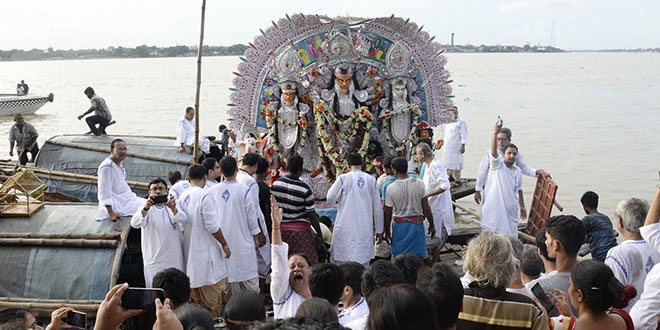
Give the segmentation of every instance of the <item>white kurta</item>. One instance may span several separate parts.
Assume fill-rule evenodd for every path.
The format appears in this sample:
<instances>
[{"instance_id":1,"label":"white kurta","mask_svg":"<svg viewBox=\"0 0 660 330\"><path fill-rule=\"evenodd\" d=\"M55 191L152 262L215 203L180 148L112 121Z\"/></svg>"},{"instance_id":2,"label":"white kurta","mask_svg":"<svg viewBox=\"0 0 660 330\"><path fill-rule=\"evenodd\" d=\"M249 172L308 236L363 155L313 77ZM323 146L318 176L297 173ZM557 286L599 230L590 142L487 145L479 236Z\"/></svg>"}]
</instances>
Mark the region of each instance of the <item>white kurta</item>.
<instances>
[{"instance_id":1,"label":"white kurta","mask_svg":"<svg viewBox=\"0 0 660 330\"><path fill-rule=\"evenodd\" d=\"M489 196L482 202L481 228L492 230L498 233L504 233L518 237L518 231L517 227L518 223L519 198L518 191L522 189L522 177L520 169L515 165L510 168L505 165L501 154L496 158L490 157L490 162L488 178L484 192L484 196Z\"/></svg>"},{"instance_id":2,"label":"white kurta","mask_svg":"<svg viewBox=\"0 0 660 330\"><path fill-rule=\"evenodd\" d=\"M647 275L644 286L644 290L639 299L630 311L630 315L637 330L655 330L657 326L657 316L660 312L660 265L656 264ZM660 252L660 223L656 223L651 225L647 225L640 228L642 236L656 251Z\"/></svg>"},{"instance_id":3,"label":"white kurta","mask_svg":"<svg viewBox=\"0 0 660 330\"><path fill-rule=\"evenodd\" d=\"M605 259L605 264L611 268L616 278L625 285L632 284L637 290L637 296L631 299L628 305L624 309L629 312L634 305L639 299L644 290L644 284L648 273L650 272L654 265L660 262L660 254L653 247L643 240L627 240L614 247L609 250Z\"/></svg>"},{"instance_id":4,"label":"white kurta","mask_svg":"<svg viewBox=\"0 0 660 330\"><path fill-rule=\"evenodd\" d=\"M186 218L186 214L177 207L177 214L173 215L171 210L164 205L159 206L153 205L147 212L143 218L141 210L135 213L131 220L131 226L134 228L141 228L141 244L146 287L151 289L153 276L160 271L173 267L185 272L183 253L183 241L178 222L182 221Z\"/></svg>"},{"instance_id":5,"label":"white kurta","mask_svg":"<svg viewBox=\"0 0 660 330\"><path fill-rule=\"evenodd\" d=\"M177 201L177 203L179 198L186 189L190 187L188 180L180 180L173 185L172 185L170 189L169 190L169 195L174 197Z\"/></svg>"},{"instance_id":6,"label":"white kurta","mask_svg":"<svg viewBox=\"0 0 660 330\"><path fill-rule=\"evenodd\" d=\"M136 196L126 182L126 172L122 165L118 165L112 161L111 157L107 157L98 167L98 195L99 204L98 211L96 215L96 220L100 220L110 218L105 205L112 206L113 211L121 216L133 216L141 207L146 201L142 198Z\"/></svg>"},{"instance_id":7,"label":"white kurta","mask_svg":"<svg viewBox=\"0 0 660 330\"><path fill-rule=\"evenodd\" d=\"M267 227L265 221L265 217L261 210L259 202L259 186L255 179L246 172L239 170L235 180L248 188L248 200L251 206L250 207L255 210L255 214L258 218L260 229L267 232ZM267 265L271 265L271 259L270 234L264 232L266 243L261 247L257 249L262 258Z\"/></svg>"},{"instance_id":8,"label":"white kurta","mask_svg":"<svg viewBox=\"0 0 660 330\"><path fill-rule=\"evenodd\" d=\"M332 236L331 251L334 260L344 262L353 261L363 264L374 258L374 231L379 234L383 232L383 212L376 181L374 177L358 170L340 175L327 192L327 201L331 206L339 202L337 215Z\"/></svg>"},{"instance_id":9,"label":"white kurta","mask_svg":"<svg viewBox=\"0 0 660 330\"><path fill-rule=\"evenodd\" d=\"M289 283L288 250L288 244L284 242L280 245L271 244L272 252L272 268L270 290L273 303L274 319L284 319L294 317L299 306L305 301L304 297L293 290Z\"/></svg>"},{"instance_id":10,"label":"white kurta","mask_svg":"<svg viewBox=\"0 0 660 330\"><path fill-rule=\"evenodd\" d=\"M446 167L447 169L454 170L462 170L464 166L464 159L463 155L460 151L462 145L467 143L468 134L467 125L465 121L459 117L458 117L456 121L445 126L444 143L442 150L443 150L442 157L442 162Z\"/></svg>"},{"instance_id":11,"label":"white kurta","mask_svg":"<svg viewBox=\"0 0 660 330\"><path fill-rule=\"evenodd\" d=\"M348 323L368 315L369 309L365 298L361 296L361 298L355 305L343 310L338 316L339 323L346 327Z\"/></svg>"},{"instance_id":12,"label":"white kurta","mask_svg":"<svg viewBox=\"0 0 660 330\"><path fill-rule=\"evenodd\" d=\"M180 209L188 216L182 221L184 230L183 250L186 269L186 273L190 279L190 287L195 288L215 284L227 277L225 259L220 244L212 235L220 229L214 199L207 191L195 186L191 186L180 196L179 203Z\"/></svg>"},{"instance_id":13,"label":"white kurta","mask_svg":"<svg viewBox=\"0 0 660 330\"><path fill-rule=\"evenodd\" d=\"M177 137L176 141L179 145L182 143L188 146L192 146L194 143L194 139L195 125L193 120L188 120L184 114L178 122L177 127Z\"/></svg>"},{"instance_id":14,"label":"white kurta","mask_svg":"<svg viewBox=\"0 0 660 330\"><path fill-rule=\"evenodd\" d=\"M434 158L431 165L426 167L424 174L423 181L426 187L426 193L436 190L441 188L445 190L443 193L429 197L428 202L432 211L436 233L436 237L441 238L442 234L441 228L444 226L449 236L455 224L455 220L451 196L450 185L446 170L441 162Z\"/></svg>"},{"instance_id":15,"label":"white kurta","mask_svg":"<svg viewBox=\"0 0 660 330\"><path fill-rule=\"evenodd\" d=\"M208 190L209 189L215 185L219 183L218 182L214 180L210 180L206 179L205 182L204 190Z\"/></svg>"},{"instance_id":16,"label":"white kurta","mask_svg":"<svg viewBox=\"0 0 660 330\"><path fill-rule=\"evenodd\" d=\"M477 174L475 190L478 191L483 191L486 184L487 178L489 173L490 161L490 150L488 150L480 162ZM519 151L517 157L515 165L519 167L523 175L534 177L536 177L536 169L532 168L526 161L520 153ZM498 149L498 153L501 155L502 153ZM482 197L485 198L485 196Z\"/></svg>"},{"instance_id":17,"label":"white kurta","mask_svg":"<svg viewBox=\"0 0 660 330\"><path fill-rule=\"evenodd\" d=\"M211 187L209 192L215 200L219 222L230 249L231 253L231 257L226 260L228 275L228 282L232 283L250 280L258 277L257 268L257 260L255 250L255 244L253 236L260 232L254 212L247 200L247 188L239 183L232 181L225 181Z\"/></svg>"}]
</instances>

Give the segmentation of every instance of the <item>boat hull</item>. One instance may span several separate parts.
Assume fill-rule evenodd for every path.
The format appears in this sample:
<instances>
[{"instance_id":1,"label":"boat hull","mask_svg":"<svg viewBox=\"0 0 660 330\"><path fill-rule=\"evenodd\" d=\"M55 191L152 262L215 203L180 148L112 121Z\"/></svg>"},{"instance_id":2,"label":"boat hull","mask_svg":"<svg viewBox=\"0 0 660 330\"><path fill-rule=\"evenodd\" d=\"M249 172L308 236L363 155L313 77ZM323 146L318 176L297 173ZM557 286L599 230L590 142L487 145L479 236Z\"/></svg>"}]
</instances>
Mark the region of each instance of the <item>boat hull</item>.
<instances>
[{"instance_id":1,"label":"boat hull","mask_svg":"<svg viewBox=\"0 0 660 330\"><path fill-rule=\"evenodd\" d=\"M31 95L19 96L0 96L0 116L9 116L17 114L30 114L35 112L47 103L53 101L53 95L52 93L47 96L35 96Z\"/></svg>"}]
</instances>

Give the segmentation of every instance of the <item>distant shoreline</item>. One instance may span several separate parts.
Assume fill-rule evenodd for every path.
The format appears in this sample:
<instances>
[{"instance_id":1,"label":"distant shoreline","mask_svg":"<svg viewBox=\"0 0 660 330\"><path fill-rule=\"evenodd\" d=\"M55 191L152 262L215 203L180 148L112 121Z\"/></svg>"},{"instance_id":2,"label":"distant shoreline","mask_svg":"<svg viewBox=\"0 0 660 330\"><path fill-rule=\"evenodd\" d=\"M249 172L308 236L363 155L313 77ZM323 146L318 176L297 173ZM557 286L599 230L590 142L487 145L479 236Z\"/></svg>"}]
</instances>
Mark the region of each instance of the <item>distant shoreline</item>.
<instances>
[{"instance_id":1,"label":"distant shoreline","mask_svg":"<svg viewBox=\"0 0 660 330\"><path fill-rule=\"evenodd\" d=\"M160 47L143 45L134 48L126 47L111 47L99 49L67 50L56 50L51 47L45 50L40 49L24 50L15 49L9 50L0 50L0 61L6 62L11 61L33 61L56 60L102 59L121 58L157 58L190 57L197 56L197 46L180 46ZM549 46L534 46L526 45L522 46L502 45L442 45L447 53L548 53L603 52L652 53L660 53L660 48L632 49L579 50L566 50ZM230 46L203 46L203 56L242 56L249 45L237 44Z\"/></svg>"}]
</instances>

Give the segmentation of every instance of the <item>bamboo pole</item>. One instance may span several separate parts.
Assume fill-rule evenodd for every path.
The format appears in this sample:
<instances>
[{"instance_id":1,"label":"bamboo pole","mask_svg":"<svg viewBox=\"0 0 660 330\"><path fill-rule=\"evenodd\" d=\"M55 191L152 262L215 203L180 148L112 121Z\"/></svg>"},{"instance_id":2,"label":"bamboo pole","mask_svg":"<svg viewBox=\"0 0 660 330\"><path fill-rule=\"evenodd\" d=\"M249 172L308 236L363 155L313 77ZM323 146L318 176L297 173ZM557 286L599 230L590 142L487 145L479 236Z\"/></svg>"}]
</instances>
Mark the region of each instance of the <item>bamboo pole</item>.
<instances>
[{"instance_id":1,"label":"bamboo pole","mask_svg":"<svg viewBox=\"0 0 660 330\"><path fill-rule=\"evenodd\" d=\"M0 234L0 238L36 238L59 239L76 239L99 240L120 240L120 233L10 233L4 232ZM0 296L0 300L2 299Z\"/></svg>"},{"instance_id":2,"label":"bamboo pole","mask_svg":"<svg viewBox=\"0 0 660 330\"><path fill-rule=\"evenodd\" d=\"M100 304L103 300L79 300L57 299L51 299L33 298L11 297L0 297L0 302L32 302L47 303L70 304L78 304L89 305Z\"/></svg>"},{"instance_id":3,"label":"bamboo pole","mask_svg":"<svg viewBox=\"0 0 660 330\"><path fill-rule=\"evenodd\" d=\"M85 183L96 184L98 181L98 177L94 175L89 175L48 169L31 166L20 166L12 165L0 162L0 169L6 170L10 170L14 172L19 168L23 168L34 172L38 177L43 178L63 181ZM132 188L147 190L148 188L148 183L133 181L127 181L127 184Z\"/></svg>"},{"instance_id":4,"label":"bamboo pole","mask_svg":"<svg viewBox=\"0 0 660 330\"><path fill-rule=\"evenodd\" d=\"M114 137L118 138L127 137L148 138L169 139L174 140L177 138L174 136L167 136L153 135L145 136L147 135L127 134L123 134L119 135L112 135L113 139ZM82 134L61 134L57 136L86 136L88 135Z\"/></svg>"},{"instance_id":5,"label":"bamboo pole","mask_svg":"<svg viewBox=\"0 0 660 330\"><path fill-rule=\"evenodd\" d=\"M198 158L199 142L199 106L201 83L201 66L202 62L203 40L204 36L205 14L206 0L202 0L201 17L200 37L199 41L197 59L197 80L196 84L195 105L194 103L195 111L195 127L193 159L193 163L197 163Z\"/></svg>"},{"instance_id":6,"label":"bamboo pole","mask_svg":"<svg viewBox=\"0 0 660 330\"><path fill-rule=\"evenodd\" d=\"M15 246L38 246L61 247L70 247L93 248L115 248L121 243L117 240L93 239L94 240L85 239L75 239L53 238L0 238L0 246L6 245Z\"/></svg>"},{"instance_id":7,"label":"bamboo pole","mask_svg":"<svg viewBox=\"0 0 660 330\"><path fill-rule=\"evenodd\" d=\"M128 156L150 160L165 162L183 165L190 165L192 162L181 160L168 158L148 155L141 154L130 152L128 152L127 155ZM110 153L110 149L105 148L101 147L90 146L65 142L48 140L44 143L48 143L68 147L87 150L102 152L106 153Z\"/></svg>"},{"instance_id":8,"label":"bamboo pole","mask_svg":"<svg viewBox=\"0 0 660 330\"><path fill-rule=\"evenodd\" d=\"M86 311L96 312L100 305L92 304L63 303L54 303L32 302L18 302L0 301L0 307L23 307L27 308L31 310L36 309L41 309L53 311L61 307L72 307L77 310L85 312Z\"/></svg>"}]
</instances>

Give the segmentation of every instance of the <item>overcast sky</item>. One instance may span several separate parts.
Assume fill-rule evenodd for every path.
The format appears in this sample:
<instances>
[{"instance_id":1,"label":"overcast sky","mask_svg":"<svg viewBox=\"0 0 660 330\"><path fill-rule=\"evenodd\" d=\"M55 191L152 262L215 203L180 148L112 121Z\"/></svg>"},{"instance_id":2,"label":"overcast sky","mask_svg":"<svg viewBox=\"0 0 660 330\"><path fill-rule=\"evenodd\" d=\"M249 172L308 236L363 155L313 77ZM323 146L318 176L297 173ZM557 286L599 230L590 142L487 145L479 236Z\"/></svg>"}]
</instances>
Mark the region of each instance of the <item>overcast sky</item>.
<instances>
[{"instance_id":1,"label":"overcast sky","mask_svg":"<svg viewBox=\"0 0 660 330\"><path fill-rule=\"evenodd\" d=\"M318 14L331 16L346 15L362 17L374 17L395 15L411 19L442 43L448 43L454 31L456 44L549 45L554 23L555 46L567 49L660 48L660 0L457 0L453 1L427 0L336 0L311 1L289 0L207 0L205 45L228 45L251 42L260 29L267 27L286 13ZM104 48L110 46L134 47L142 44L159 46L182 45L194 45L198 43L201 0L35 0L19 1L3 0L0 12L0 50L54 47L58 49Z\"/></svg>"}]
</instances>

